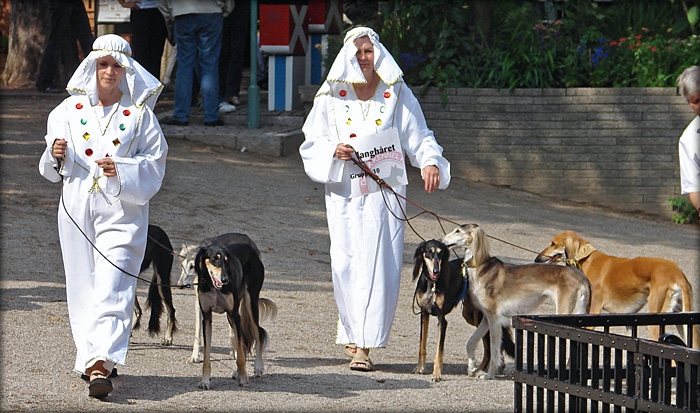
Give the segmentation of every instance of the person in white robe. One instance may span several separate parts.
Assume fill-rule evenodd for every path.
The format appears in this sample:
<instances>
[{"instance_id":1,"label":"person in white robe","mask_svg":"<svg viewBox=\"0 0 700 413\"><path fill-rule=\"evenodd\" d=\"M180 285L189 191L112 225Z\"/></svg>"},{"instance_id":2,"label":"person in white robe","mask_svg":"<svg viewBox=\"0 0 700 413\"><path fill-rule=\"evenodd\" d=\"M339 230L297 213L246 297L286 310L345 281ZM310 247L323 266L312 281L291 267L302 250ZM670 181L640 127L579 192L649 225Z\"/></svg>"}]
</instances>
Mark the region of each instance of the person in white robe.
<instances>
[{"instance_id":1,"label":"person in white robe","mask_svg":"<svg viewBox=\"0 0 700 413\"><path fill-rule=\"evenodd\" d=\"M700 211L700 66L692 66L685 69L679 77L678 81L679 91L686 100L690 107L696 115L686 128L681 136L679 140L679 157L681 181L681 190L683 194L687 194L691 202L696 210Z\"/></svg>"},{"instance_id":2,"label":"person in white robe","mask_svg":"<svg viewBox=\"0 0 700 413\"><path fill-rule=\"evenodd\" d=\"M305 140L299 148L306 174L314 181L325 184L325 201L329 233L332 277L339 318L336 343L345 345L345 352L352 357L350 369L371 372L375 368L369 357L369 349L386 347L397 306L403 255L406 180L405 157L416 167L421 169L425 190L445 189L450 183L450 164L442 155L443 150L428 127L419 103L409 87L404 83L402 71L371 28L357 27L346 33L343 46L315 97L313 106L303 126ZM376 184L368 174L358 167L364 164L392 190Z\"/></svg>"},{"instance_id":3,"label":"person in white robe","mask_svg":"<svg viewBox=\"0 0 700 413\"><path fill-rule=\"evenodd\" d=\"M153 109L163 85L131 57L131 50L127 40L109 33L96 39L92 51L81 63L68 82L67 89L70 95L49 114L45 139L46 147L39 164L39 172L48 180L62 184L58 210L58 228L65 274L68 307L71 329L76 349L74 369L89 381L89 396L104 398L113 390L109 377L116 364L124 364L131 330L136 280L145 251L149 213L149 200L159 191L164 177L168 146Z\"/></svg>"}]
</instances>

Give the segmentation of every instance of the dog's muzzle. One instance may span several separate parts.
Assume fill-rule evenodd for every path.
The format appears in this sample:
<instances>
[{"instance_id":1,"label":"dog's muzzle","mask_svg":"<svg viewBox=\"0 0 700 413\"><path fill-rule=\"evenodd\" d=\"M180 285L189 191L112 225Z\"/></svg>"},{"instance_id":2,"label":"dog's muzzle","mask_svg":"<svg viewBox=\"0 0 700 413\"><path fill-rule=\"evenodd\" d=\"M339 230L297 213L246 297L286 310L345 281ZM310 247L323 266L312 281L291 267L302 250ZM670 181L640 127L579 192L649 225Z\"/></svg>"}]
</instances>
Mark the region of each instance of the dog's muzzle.
<instances>
[{"instance_id":1,"label":"dog's muzzle","mask_svg":"<svg viewBox=\"0 0 700 413\"><path fill-rule=\"evenodd\" d=\"M227 284L228 280L220 278L220 277L211 272L210 273L210 277L213 285L216 289L220 289L224 286L223 285Z\"/></svg>"}]
</instances>

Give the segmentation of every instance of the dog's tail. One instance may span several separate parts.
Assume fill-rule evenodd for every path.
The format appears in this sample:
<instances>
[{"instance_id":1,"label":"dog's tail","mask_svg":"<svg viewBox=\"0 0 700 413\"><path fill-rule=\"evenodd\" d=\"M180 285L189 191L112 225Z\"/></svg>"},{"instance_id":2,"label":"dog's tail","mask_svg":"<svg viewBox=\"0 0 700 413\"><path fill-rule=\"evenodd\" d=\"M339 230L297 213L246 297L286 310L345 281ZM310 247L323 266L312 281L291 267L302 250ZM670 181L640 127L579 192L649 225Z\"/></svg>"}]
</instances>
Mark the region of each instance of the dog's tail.
<instances>
[{"instance_id":1,"label":"dog's tail","mask_svg":"<svg viewBox=\"0 0 700 413\"><path fill-rule=\"evenodd\" d=\"M275 303L271 300L266 298L259 298L258 302L260 314L260 321L268 319L274 321L277 315L277 307Z\"/></svg>"},{"instance_id":2,"label":"dog's tail","mask_svg":"<svg viewBox=\"0 0 700 413\"><path fill-rule=\"evenodd\" d=\"M268 319L273 320L277 317L277 307L275 303L271 300L266 298L259 298L258 305L259 303L260 320L264 320ZM258 339L260 343L260 347L264 352L269 343L269 337L266 331L263 327L259 326L259 335Z\"/></svg>"},{"instance_id":3,"label":"dog's tail","mask_svg":"<svg viewBox=\"0 0 700 413\"><path fill-rule=\"evenodd\" d=\"M268 340L266 332L259 324L260 319L264 319L268 318L275 319L277 312L277 306L272 300L264 298L258 298L257 305L257 311L253 312L253 304L250 295L247 290L242 299L240 307L241 325L241 330L239 339L242 343L243 349L246 354L250 353L256 340L260 340L265 349Z\"/></svg>"}]
</instances>

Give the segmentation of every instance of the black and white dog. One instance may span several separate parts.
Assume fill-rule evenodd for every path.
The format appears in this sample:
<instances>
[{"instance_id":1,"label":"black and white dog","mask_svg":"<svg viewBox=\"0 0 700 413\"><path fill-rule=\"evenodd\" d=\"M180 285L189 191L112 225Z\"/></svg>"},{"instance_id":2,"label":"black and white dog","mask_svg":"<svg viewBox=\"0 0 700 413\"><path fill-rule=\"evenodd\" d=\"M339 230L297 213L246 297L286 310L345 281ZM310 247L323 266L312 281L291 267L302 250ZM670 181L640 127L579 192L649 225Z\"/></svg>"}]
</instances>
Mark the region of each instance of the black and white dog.
<instances>
[{"instance_id":1,"label":"black and white dog","mask_svg":"<svg viewBox=\"0 0 700 413\"><path fill-rule=\"evenodd\" d=\"M236 352L237 376L239 385L245 385L249 382L246 370L246 357L255 346L255 359L254 370L255 376L260 376L263 372L262 356L269 340L266 330L260 326L259 321L269 315L274 318L278 309L273 301L259 297L264 280L264 268L257 245L245 234L229 233L204 240L200 245L195 260L195 271L197 275L197 296L201 310L204 352L202 379L198 387L209 390L211 374L212 313L226 313L229 324L235 333L235 338L231 338L231 343Z\"/></svg>"},{"instance_id":2,"label":"black and white dog","mask_svg":"<svg viewBox=\"0 0 700 413\"><path fill-rule=\"evenodd\" d=\"M464 276L461 258L450 260L450 252L448 248L442 241L432 239L421 243L417 248L414 255L413 279L417 281L414 296L414 301L420 308L421 321L419 355L418 363L413 372L420 374L425 373L426 353L426 347L430 315L435 316L438 320L438 345L434 361L431 381L441 381L443 363L444 345L447 326L446 316L461 302L463 318L470 324L477 327L483 318L483 313L475 307L468 292L468 281ZM514 358L515 348L511 332L508 327L503 327L501 350L510 356ZM490 339L487 331L483 340L484 348L483 359L477 370L485 370L490 363Z\"/></svg>"},{"instance_id":3,"label":"black and white dog","mask_svg":"<svg viewBox=\"0 0 700 413\"><path fill-rule=\"evenodd\" d=\"M177 325L171 291L171 270L174 259L171 241L166 233L161 227L149 224L148 229L148 238L144 257L140 269L140 273L152 266L153 270L152 282L149 286L146 307L151 309L151 313L148 326L148 334L152 337L161 333L160 318L164 311L164 304L166 310L167 322L162 344L167 346L172 345L173 333L177 331ZM142 309L135 295L133 330L139 328Z\"/></svg>"}]
</instances>

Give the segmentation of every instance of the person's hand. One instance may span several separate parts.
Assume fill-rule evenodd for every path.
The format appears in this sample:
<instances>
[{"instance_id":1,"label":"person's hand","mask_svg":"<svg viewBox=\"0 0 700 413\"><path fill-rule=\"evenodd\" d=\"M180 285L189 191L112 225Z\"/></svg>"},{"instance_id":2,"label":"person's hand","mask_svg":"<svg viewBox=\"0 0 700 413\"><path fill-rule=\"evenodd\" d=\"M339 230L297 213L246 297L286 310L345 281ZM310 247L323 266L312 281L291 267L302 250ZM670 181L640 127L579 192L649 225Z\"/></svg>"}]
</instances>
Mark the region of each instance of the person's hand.
<instances>
[{"instance_id":1,"label":"person's hand","mask_svg":"<svg viewBox=\"0 0 700 413\"><path fill-rule=\"evenodd\" d=\"M67 141L61 138L62 139L57 139L53 141L52 148L52 153L54 157L55 158L59 160L64 158L66 152L67 146Z\"/></svg>"},{"instance_id":2,"label":"person's hand","mask_svg":"<svg viewBox=\"0 0 700 413\"><path fill-rule=\"evenodd\" d=\"M422 174L424 181L424 187L427 192L430 193L434 192L440 185L440 179L439 168L433 165L429 165L422 169Z\"/></svg>"},{"instance_id":3,"label":"person's hand","mask_svg":"<svg viewBox=\"0 0 700 413\"><path fill-rule=\"evenodd\" d=\"M120 4L122 7L134 10L139 10L140 8L140 4L141 0L134 0L130 1L122 0L118 0Z\"/></svg>"},{"instance_id":4,"label":"person's hand","mask_svg":"<svg viewBox=\"0 0 700 413\"><path fill-rule=\"evenodd\" d=\"M116 167L114 161L108 156L98 160L96 162L99 167L103 169L103 175L106 177L114 177L117 175L116 171Z\"/></svg>"},{"instance_id":5,"label":"person's hand","mask_svg":"<svg viewBox=\"0 0 700 413\"><path fill-rule=\"evenodd\" d=\"M354 149L349 145L341 143L337 145L334 155L337 158L341 160L351 160L352 158L352 154L354 153Z\"/></svg>"}]
</instances>

